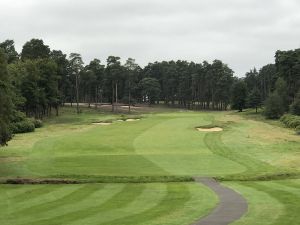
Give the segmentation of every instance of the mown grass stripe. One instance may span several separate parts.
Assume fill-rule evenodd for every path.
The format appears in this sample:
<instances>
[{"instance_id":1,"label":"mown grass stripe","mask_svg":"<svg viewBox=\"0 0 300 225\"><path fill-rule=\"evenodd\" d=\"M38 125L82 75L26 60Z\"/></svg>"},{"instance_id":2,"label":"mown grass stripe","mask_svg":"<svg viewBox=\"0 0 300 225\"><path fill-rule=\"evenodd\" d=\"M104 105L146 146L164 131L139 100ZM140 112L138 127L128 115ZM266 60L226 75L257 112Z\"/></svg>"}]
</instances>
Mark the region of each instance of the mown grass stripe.
<instances>
[{"instance_id":1,"label":"mown grass stripe","mask_svg":"<svg viewBox=\"0 0 300 225\"><path fill-rule=\"evenodd\" d=\"M187 187L183 185L176 186L170 185L172 184L167 184L167 193L165 197L155 206L140 213L131 215L114 220L102 223L98 223L98 225L120 225L120 224L124 225L129 224L127 225L138 224L147 224L147 222L157 220L157 224L163 224L158 220L163 220L163 217L172 217L173 214L177 214L175 220L178 215L179 210L184 207L185 203L190 200L191 195Z\"/></svg>"},{"instance_id":2,"label":"mown grass stripe","mask_svg":"<svg viewBox=\"0 0 300 225\"><path fill-rule=\"evenodd\" d=\"M125 207L137 197L143 190L143 188L137 188L133 191L131 186L132 185L126 184L122 190L114 195L103 203L94 206L90 206L86 208L80 210L74 211L57 216L46 219L36 220L30 223L32 225L49 224L54 225L67 224L77 220L92 216L101 212L111 210L115 208L116 207ZM126 202L121 200L125 198ZM117 205L115 204L117 201Z\"/></svg>"},{"instance_id":3,"label":"mown grass stripe","mask_svg":"<svg viewBox=\"0 0 300 225\"><path fill-rule=\"evenodd\" d=\"M98 213L93 216L85 218L81 220L74 221L71 225L93 224L97 224L101 221L102 222L106 222L120 218L130 215L140 213L146 210L157 206L160 202L167 194L167 184L130 184L133 186L145 187L141 194L127 205L123 207L118 207L119 202L118 202L117 198L115 203L117 207L113 208L109 210L105 210ZM126 202L126 199L121 200Z\"/></svg>"},{"instance_id":4,"label":"mown grass stripe","mask_svg":"<svg viewBox=\"0 0 300 225\"><path fill-rule=\"evenodd\" d=\"M49 193L57 190L60 189L60 186L51 186L47 187L43 185L44 186L37 186L37 188L34 188L11 198L9 200L15 203L21 203L25 201L32 201L43 196L44 195L48 195Z\"/></svg>"},{"instance_id":5,"label":"mown grass stripe","mask_svg":"<svg viewBox=\"0 0 300 225\"><path fill-rule=\"evenodd\" d=\"M297 220L298 214L300 210L300 205L294 203L300 201L300 196L295 193L284 190L283 191L280 187L274 188L274 186L275 182L270 183L266 182L262 183L257 182L253 183L248 183L244 185L249 186L255 188L256 190L264 192L276 199L284 206L284 210L280 216L274 221L273 225L289 225L294 224Z\"/></svg>"},{"instance_id":6,"label":"mown grass stripe","mask_svg":"<svg viewBox=\"0 0 300 225\"><path fill-rule=\"evenodd\" d=\"M87 198L95 192L101 189L102 186L91 186L87 184L88 185L78 186L73 186L77 188L76 189L71 191L71 193L69 193L54 200L49 202L41 202L40 204L34 205L24 209L17 211L12 214L13 215L23 214L28 215L32 214L37 213L40 215L43 213L47 213L47 211L55 209L55 210L59 210L59 206L60 207L64 205L69 205L77 203L81 201L82 199Z\"/></svg>"}]
</instances>

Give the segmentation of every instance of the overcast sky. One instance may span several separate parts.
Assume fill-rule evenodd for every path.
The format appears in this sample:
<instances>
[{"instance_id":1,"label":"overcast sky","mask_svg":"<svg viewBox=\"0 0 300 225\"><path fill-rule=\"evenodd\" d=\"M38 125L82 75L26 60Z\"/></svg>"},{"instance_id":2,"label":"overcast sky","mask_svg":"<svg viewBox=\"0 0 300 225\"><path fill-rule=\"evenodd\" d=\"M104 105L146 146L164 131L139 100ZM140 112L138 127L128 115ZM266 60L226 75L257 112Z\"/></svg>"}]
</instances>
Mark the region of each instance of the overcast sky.
<instances>
[{"instance_id":1,"label":"overcast sky","mask_svg":"<svg viewBox=\"0 0 300 225\"><path fill-rule=\"evenodd\" d=\"M300 0L160 0L32 0L0 0L0 41L7 39L14 39L19 52L24 43L32 38L41 38L53 49L59 49L68 54L72 52L81 53L86 63L94 58L98 58L104 63L108 55L120 56L123 60L131 56L142 66L150 62L175 59L181 59L198 62L206 60L220 59L226 63L235 71L237 76L243 76L250 68L263 66L274 61L274 54L277 49L285 50L300 48Z\"/></svg>"}]
</instances>

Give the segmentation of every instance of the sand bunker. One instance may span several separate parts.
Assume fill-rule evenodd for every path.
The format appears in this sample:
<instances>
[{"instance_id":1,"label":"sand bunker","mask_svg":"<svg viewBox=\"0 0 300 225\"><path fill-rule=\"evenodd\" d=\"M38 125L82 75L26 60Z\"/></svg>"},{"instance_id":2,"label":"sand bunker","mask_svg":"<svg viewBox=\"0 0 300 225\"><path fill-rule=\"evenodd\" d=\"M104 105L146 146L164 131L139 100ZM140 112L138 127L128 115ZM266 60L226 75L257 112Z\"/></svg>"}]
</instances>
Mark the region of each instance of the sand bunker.
<instances>
[{"instance_id":1,"label":"sand bunker","mask_svg":"<svg viewBox=\"0 0 300 225\"><path fill-rule=\"evenodd\" d=\"M100 125L104 126L111 125L111 123L104 122L101 122L97 123L91 123L94 125Z\"/></svg>"},{"instance_id":2,"label":"sand bunker","mask_svg":"<svg viewBox=\"0 0 300 225\"><path fill-rule=\"evenodd\" d=\"M141 119L126 119L127 122L139 121Z\"/></svg>"},{"instance_id":3,"label":"sand bunker","mask_svg":"<svg viewBox=\"0 0 300 225\"><path fill-rule=\"evenodd\" d=\"M197 128L198 131L205 132L218 132L223 131L223 129L219 127L215 127L211 128Z\"/></svg>"},{"instance_id":4,"label":"sand bunker","mask_svg":"<svg viewBox=\"0 0 300 225\"><path fill-rule=\"evenodd\" d=\"M138 109L142 107L132 106L129 108L134 109ZM130 106L121 106L119 107L128 109L129 107Z\"/></svg>"}]
</instances>

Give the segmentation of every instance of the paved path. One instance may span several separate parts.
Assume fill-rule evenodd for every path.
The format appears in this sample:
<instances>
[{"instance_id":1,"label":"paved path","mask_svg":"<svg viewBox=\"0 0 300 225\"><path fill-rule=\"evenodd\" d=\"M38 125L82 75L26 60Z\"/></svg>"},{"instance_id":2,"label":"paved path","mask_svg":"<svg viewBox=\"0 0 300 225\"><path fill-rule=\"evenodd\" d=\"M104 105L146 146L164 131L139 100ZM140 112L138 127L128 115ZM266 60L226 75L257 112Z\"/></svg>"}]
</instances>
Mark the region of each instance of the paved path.
<instances>
[{"instance_id":1,"label":"paved path","mask_svg":"<svg viewBox=\"0 0 300 225\"><path fill-rule=\"evenodd\" d=\"M194 223L193 225L227 225L233 222L238 219L246 213L248 208L247 201L239 194L231 189L220 185L217 181L212 178L200 178L198 177L194 180L207 186L211 189L218 195L219 199L219 203L217 207L207 216Z\"/></svg>"}]
</instances>

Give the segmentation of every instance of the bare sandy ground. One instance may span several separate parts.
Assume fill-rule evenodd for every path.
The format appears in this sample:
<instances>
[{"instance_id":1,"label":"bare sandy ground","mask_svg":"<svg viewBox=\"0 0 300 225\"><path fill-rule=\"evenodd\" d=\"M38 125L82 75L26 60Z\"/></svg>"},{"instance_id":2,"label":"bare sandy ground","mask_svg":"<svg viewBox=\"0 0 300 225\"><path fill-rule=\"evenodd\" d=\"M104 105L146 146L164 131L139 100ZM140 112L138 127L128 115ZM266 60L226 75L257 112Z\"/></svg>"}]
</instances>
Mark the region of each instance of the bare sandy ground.
<instances>
[{"instance_id":1,"label":"bare sandy ground","mask_svg":"<svg viewBox=\"0 0 300 225\"><path fill-rule=\"evenodd\" d=\"M212 128L197 128L198 131L205 132L218 132L223 131L223 129L219 127L216 127Z\"/></svg>"},{"instance_id":2,"label":"bare sandy ground","mask_svg":"<svg viewBox=\"0 0 300 225\"><path fill-rule=\"evenodd\" d=\"M139 121L141 119L126 119L127 122Z\"/></svg>"},{"instance_id":3,"label":"bare sandy ground","mask_svg":"<svg viewBox=\"0 0 300 225\"><path fill-rule=\"evenodd\" d=\"M100 122L98 122L100 123L91 123L94 125L98 125L105 126L113 124L111 123Z\"/></svg>"}]
</instances>

